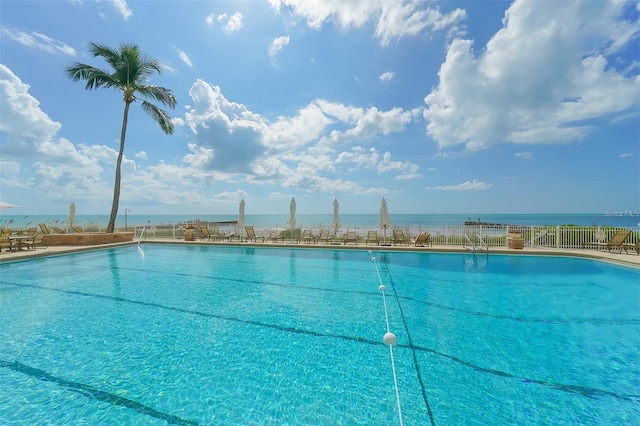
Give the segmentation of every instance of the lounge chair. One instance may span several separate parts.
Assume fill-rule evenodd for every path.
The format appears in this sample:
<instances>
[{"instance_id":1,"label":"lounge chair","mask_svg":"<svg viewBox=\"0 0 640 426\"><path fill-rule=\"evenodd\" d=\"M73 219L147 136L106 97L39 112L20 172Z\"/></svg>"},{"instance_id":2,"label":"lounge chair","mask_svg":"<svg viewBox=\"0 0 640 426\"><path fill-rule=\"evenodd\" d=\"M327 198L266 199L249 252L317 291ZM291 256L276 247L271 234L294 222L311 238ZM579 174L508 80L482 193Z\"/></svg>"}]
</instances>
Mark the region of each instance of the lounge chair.
<instances>
[{"instance_id":1,"label":"lounge chair","mask_svg":"<svg viewBox=\"0 0 640 426\"><path fill-rule=\"evenodd\" d=\"M71 225L70 228L76 233L84 233L84 230L79 227L75 225Z\"/></svg>"},{"instance_id":2,"label":"lounge chair","mask_svg":"<svg viewBox=\"0 0 640 426\"><path fill-rule=\"evenodd\" d=\"M622 247L625 251L627 254L628 252L628 250L631 249L636 251L639 256L640 254L640 239L638 239L635 244L623 244Z\"/></svg>"},{"instance_id":3,"label":"lounge chair","mask_svg":"<svg viewBox=\"0 0 640 426\"><path fill-rule=\"evenodd\" d=\"M55 226L51 226L51 230L52 230L57 233L60 234L65 234L65 231L61 229L60 228Z\"/></svg>"},{"instance_id":4,"label":"lounge chair","mask_svg":"<svg viewBox=\"0 0 640 426\"><path fill-rule=\"evenodd\" d=\"M586 242L582 244L583 249L586 246L593 246L606 248L610 253L612 248L617 248L621 252L626 247L624 243L628 237L631 233L631 230L623 229L619 229L609 241L605 242Z\"/></svg>"},{"instance_id":5,"label":"lounge chair","mask_svg":"<svg viewBox=\"0 0 640 426\"><path fill-rule=\"evenodd\" d=\"M9 252L14 251L12 242L7 235L2 234L1 236L0 234L0 253L3 249L7 248Z\"/></svg>"},{"instance_id":6,"label":"lounge chair","mask_svg":"<svg viewBox=\"0 0 640 426\"><path fill-rule=\"evenodd\" d=\"M358 239L355 231L347 231L347 233L344 238L343 240L343 244L345 245L350 242L354 242L357 246L358 242Z\"/></svg>"},{"instance_id":7,"label":"lounge chair","mask_svg":"<svg viewBox=\"0 0 640 426\"><path fill-rule=\"evenodd\" d=\"M366 237L365 244L368 245L375 243L376 245L380 245L380 239L376 230L369 230Z\"/></svg>"},{"instance_id":8,"label":"lounge chair","mask_svg":"<svg viewBox=\"0 0 640 426\"><path fill-rule=\"evenodd\" d=\"M4 235L7 236L11 235L11 230L9 228L3 227L1 228L0 229L0 235Z\"/></svg>"},{"instance_id":9,"label":"lounge chair","mask_svg":"<svg viewBox=\"0 0 640 426\"><path fill-rule=\"evenodd\" d=\"M259 238L262 242L265 242L265 238L261 236L257 236L256 234L253 226L245 226L245 229L247 237L247 241L252 242L250 241L257 242Z\"/></svg>"},{"instance_id":10,"label":"lounge chair","mask_svg":"<svg viewBox=\"0 0 640 426\"><path fill-rule=\"evenodd\" d=\"M24 243L27 247L27 249L31 249L36 250L36 247L39 246L46 248L45 244L44 244L46 236L46 234L42 233L35 233L32 239L27 239Z\"/></svg>"},{"instance_id":11,"label":"lounge chair","mask_svg":"<svg viewBox=\"0 0 640 426\"><path fill-rule=\"evenodd\" d=\"M407 245L409 244L409 240L402 230L398 228L393 228L392 244L396 245L397 244L403 244Z\"/></svg>"},{"instance_id":12,"label":"lounge chair","mask_svg":"<svg viewBox=\"0 0 640 426\"><path fill-rule=\"evenodd\" d=\"M328 229L321 229L320 232L320 234L318 238L319 242L321 243L325 242L326 244L330 244L331 237Z\"/></svg>"},{"instance_id":13,"label":"lounge chair","mask_svg":"<svg viewBox=\"0 0 640 426\"><path fill-rule=\"evenodd\" d=\"M300 242L312 243L312 239L315 244L315 239L311 231L312 230L304 230L299 241Z\"/></svg>"},{"instance_id":14,"label":"lounge chair","mask_svg":"<svg viewBox=\"0 0 640 426\"><path fill-rule=\"evenodd\" d=\"M202 240L206 239L210 241L212 239L212 235L210 233L207 225L205 224L199 224L198 227L200 234L200 239Z\"/></svg>"},{"instance_id":15,"label":"lounge chair","mask_svg":"<svg viewBox=\"0 0 640 426\"><path fill-rule=\"evenodd\" d=\"M277 231L270 231L270 232L266 240L268 242L272 242L276 243L280 241L280 242L284 242L284 236L283 238L282 233L283 232L275 230Z\"/></svg>"},{"instance_id":16,"label":"lounge chair","mask_svg":"<svg viewBox=\"0 0 640 426\"><path fill-rule=\"evenodd\" d=\"M45 223L40 223L39 226L42 232L42 233L46 234L50 234L50 231Z\"/></svg>"},{"instance_id":17,"label":"lounge chair","mask_svg":"<svg viewBox=\"0 0 640 426\"><path fill-rule=\"evenodd\" d=\"M432 242L431 241L429 232L425 232L417 236L414 242L414 243L416 247L424 247L425 245L432 246Z\"/></svg>"}]
</instances>

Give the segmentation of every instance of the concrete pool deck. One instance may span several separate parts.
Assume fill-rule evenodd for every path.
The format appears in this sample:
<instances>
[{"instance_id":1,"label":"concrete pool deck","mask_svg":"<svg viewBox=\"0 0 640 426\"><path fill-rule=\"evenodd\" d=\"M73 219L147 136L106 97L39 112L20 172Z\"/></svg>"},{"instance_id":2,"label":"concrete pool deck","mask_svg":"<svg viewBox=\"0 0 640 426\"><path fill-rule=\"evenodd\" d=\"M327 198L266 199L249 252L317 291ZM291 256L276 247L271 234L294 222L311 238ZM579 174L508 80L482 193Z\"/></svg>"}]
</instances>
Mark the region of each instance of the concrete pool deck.
<instances>
[{"instance_id":1,"label":"concrete pool deck","mask_svg":"<svg viewBox=\"0 0 640 426\"><path fill-rule=\"evenodd\" d=\"M435 245L431 247L397 246L381 246L361 244L357 245L351 244L347 245L279 242L275 243L271 242L261 243L233 242L186 241L168 238L155 238L142 241L142 245L153 244L169 244L192 245L219 246L300 248L313 249L338 249L420 252L469 253L469 249L463 247L441 246ZM585 258L634 267L640 268L640 256L634 250L609 253L605 250L585 249L562 249L540 248L509 249L505 247L490 248L488 254L533 255L561 256ZM128 242L85 246L56 246L11 252L3 251L0 255L0 263L4 262L96 250L137 244L137 242ZM478 254L485 255L485 251L479 251Z\"/></svg>"}]
</instances>

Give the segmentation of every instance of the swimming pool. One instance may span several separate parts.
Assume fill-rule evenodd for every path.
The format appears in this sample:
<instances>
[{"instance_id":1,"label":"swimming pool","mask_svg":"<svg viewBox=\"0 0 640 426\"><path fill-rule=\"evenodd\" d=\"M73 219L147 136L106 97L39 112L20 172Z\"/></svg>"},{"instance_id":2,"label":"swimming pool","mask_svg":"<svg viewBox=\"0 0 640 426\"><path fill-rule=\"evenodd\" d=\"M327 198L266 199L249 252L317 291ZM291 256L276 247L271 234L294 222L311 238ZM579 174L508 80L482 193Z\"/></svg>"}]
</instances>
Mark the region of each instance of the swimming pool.
<instances>
[{"instance_id":1,"label":"swimming pool","mask_svg":"<svg viewBox=\"0 0 640 426\"><path fill-rule=\"evenodd\" d=\"M150 244L0 264L0 424L88 424L397 425L399 421L389 350L381 339L387 328L376 270L367 251L195 246ZM497 424L636 424L640 419L640 270L581 259L527 256L383 252L373 252L385 286L390 327L399 340L394 355L403 420L406 425Z\"/></svg>"}]
</instances>

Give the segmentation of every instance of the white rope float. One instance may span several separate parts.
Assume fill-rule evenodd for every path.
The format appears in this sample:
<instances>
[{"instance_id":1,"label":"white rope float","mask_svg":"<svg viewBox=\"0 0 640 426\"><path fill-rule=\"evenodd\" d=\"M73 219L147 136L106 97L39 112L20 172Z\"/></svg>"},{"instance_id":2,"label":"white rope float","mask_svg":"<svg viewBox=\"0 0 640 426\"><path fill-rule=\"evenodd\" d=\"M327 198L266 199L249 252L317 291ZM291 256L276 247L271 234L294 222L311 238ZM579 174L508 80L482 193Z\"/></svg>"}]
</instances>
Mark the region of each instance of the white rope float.
<instances>
[{"instance_id":1,"label":"white rope float","mask_svg":"<svg viewBox=\"0 0 640 426\"><path fill-rule=\"evenodd\" d=\"M375 257L370 249L368 253L374 265L378 277L379 285L378 289L381 291L383 302L386 325L386 332L383 337L383 342L388 345L390 353L390 358L393 376L397 405L399 419L400 425L403 425L403 419L396 371L394 359L393 346L397 345L397 338L395 334L390 331L390 328L385 294L386 288L382 281L378 266Z\"/></svg>"}]
</instances>

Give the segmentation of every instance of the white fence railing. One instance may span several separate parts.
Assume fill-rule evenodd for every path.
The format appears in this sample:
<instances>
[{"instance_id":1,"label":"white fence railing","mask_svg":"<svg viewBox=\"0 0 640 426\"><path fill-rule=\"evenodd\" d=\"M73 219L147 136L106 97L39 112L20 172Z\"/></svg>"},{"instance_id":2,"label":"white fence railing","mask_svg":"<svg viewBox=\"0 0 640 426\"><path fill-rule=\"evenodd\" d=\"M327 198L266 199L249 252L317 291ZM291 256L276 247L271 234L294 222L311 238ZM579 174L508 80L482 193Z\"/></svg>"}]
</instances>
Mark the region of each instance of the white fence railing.
<instances>
[{"instance_id":1,"label":"white fence railing","mask_svg":"<svg viewBox=\"0 0 640 426\"><path fill-rule=\"evenodd\" d=\"M430 225L413 226L408 225L392 227L401 229L405 235L410 236L410 240L427 231L431 236L431 241L434 246L456 246L463 247L468 244L468 237L475 241L480 237L482 242L490 248L508 247L508 232L521 232L525 248L563 248L567 249L594 248L609 241L620 228L606 227L558 226L504 226ZM187 226L174 224L168 225L147 227L143 239L183 239ZM275 232L281 234L285 241L298 241L303 230L310 230L313 236L319 236L321 229L313 227L296 228L293 233L287 228L272 226L272 227L255 228L256 235L266 237ZM333 230L329 230L335 241L339 241L349 232L355 232L358 242L365 244L369 230L376 230L381 240L385 239L385 234L382 230L356 226L341 228L337 233ZM217 226L211 229L215 234L240 236L244 235L244 229L231 225L229 226ZM633 245L640 240L640 227L628 228L631 232L625 241L625 245ZM134 239L139 237L143 227L129 227L129 231L134 231ZM386 241L392 243L392 228L386 231ZM199 230L196 226L195 233L196 239L199 239Z\"/></svg>"}]
</instances>

